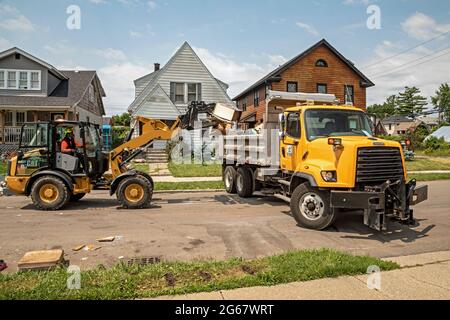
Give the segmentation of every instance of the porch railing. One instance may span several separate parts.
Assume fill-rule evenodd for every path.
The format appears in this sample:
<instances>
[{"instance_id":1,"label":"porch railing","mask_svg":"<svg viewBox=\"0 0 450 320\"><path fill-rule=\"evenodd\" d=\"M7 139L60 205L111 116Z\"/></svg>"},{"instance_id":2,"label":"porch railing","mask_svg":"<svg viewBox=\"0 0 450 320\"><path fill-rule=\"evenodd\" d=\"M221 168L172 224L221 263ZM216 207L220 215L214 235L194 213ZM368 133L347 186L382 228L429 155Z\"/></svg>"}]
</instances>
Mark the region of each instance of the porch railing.
<instances>
[{"instance_id":1,"label":"porch railing","mask_svg":"<svg viewBox=\"0 0 450 320\"><path fill-rule=\"evenodd\" d=\"M5 127L2 129L0 129L0 143L5 144L19 145L21 131L21 127ZM35 131L34 129L30 128L31 129L26 129L24 132L23 142L26 143L30 142L34 135Z\"/></svg>"}]
</instances>

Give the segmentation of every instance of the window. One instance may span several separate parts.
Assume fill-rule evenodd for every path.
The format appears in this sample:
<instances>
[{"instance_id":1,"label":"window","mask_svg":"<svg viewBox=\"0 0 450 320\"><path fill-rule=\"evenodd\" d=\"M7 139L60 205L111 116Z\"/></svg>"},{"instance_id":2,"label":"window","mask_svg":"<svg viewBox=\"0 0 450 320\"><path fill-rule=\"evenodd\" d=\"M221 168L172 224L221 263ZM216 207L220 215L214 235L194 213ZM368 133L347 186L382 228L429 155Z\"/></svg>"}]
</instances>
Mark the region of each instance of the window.
<instances>
[{"instance_id":1,"label":"window","mask_svg":"<svg viewBox=\"0 0 450 320\"><path fill-rule=\"evenodd\" d=\"M327 84L317 84L317 93L326 94L327 92Z\"/></svg>"},{"instance_id":2,"label":"window","mask_svg":"<svg viewBox=\"0 0 450 320\"><path fill-rule=\"evenodd\" d=\"M345 104L348 105L353 105L354 103L354 87L351 85L346 85L344 86Z\"/></svg>"},{"instance_id":3,"label":"window","mask_svg":"<svg viewBox=\"0 0 450 320\"><path fill-rule=\"evenodd\" d=\"M256 90L254 93L254 107L257 107L259 104L260 98L260 94L259 90Z\"/></svg>"},{"instance_id":4,"label":"window","mask_svg":"<svg viewBox=\"0 0 450 320\"><path fill-rule=\"evenodd\" d=\"M298 83L296 82L287 82L287 92L298 92Z\"/></svg>"},{"instance_id":5,"label":"window","mask_svg":"<svg viewBox=\"0 0 450 320\"><path fill-rule=\"evenodd\" d=\"M315 66L318 67L328 67L328 63L324 60L323 59L319 59L318 61L317 59Z\"/></svg>"},{"instance_id":6,"label":"window","mask_svg":"<svg viewBox=\"0 0 450 320\"><path fill-rule=\"evenodd\" d=\"M300 116L298 112L292 112L294 113L289 113L286 120L286 134L291 137L294 138L299 139L301 135L300 130Z\"/></svg>"},{"instance_id":7,"label":"window","mask_svg":"<svg viewBox=\"0 0 450 320\"><path fill-rule=\"evenodd\" d=\"M8 88L16 89L17 85L16 71L8 71Z\"/></svg>"},{"instance_id":8,"label":"window","mask_svg":"<svg viewBox=\"0 0 450 320\"><path fill-rule=\"evenodd\" d=\"M242 111L246 111L247 109L247 99L245 99L242 104Z\"/></svg>"},{"instance_id":9,"label":"window","mask_svg":"<svg viewBox=\"0 0 450 320\"><path fill-rule=\"evenodd\" d=\"M20 72L19 73L19 89L25 90L28 89L28 72L26 71L22 71Z\"/></svg>"},{"instance_id":10,"label":"window","mask_svg":"<svg viewBox=\"0 0 450 320\"><path fill-rule=\"evenodd\" d=\"M11 111L6 111L5 116L5 126L12 126L13 124L13 115Z\"/></svg>"},{"instance_id":11,"label":"window","mask_svg":"<svg viewBox=\"0 0 450 320\"><path fill-rule=\"evenodd\" d=\"M41 71L19 70L8 70L4 69L0 71L0 89L30 90L41 90Z\"/></svg>"},{"instance_id":12,"label":"window","mask_svg":"<svg viewBox=\"0 0 450 320\"><path fill-rule=\"evenodd\" d=\"M202 101L202 88L200 83L178 83L170 82L170 95L172 102L177 103L189 103L193 101Z\"/></svg>"},{"instance_id":13,"label":"window","mask_svg":"<svg viewBox=\"0 0 450 320\"><path fill-rule=\"evenodd\" d=\"M95 99L94 88L92 84L90 84L88 88L88 91L89 101L93 103L95 102Z\"/></svg>"},{"instance_id":14,"label":"window","mask_svg":"<svg viewBox=\"0 0 450 320\"><path fill-rule=\"evenodd\" d=\"M31 72L31 84L30 88L40 90L41 85L40 84L40 72Z\"/></svg>"},{"instance_id":15,"label":"window","mask_svg":"<svg viewBox=\"0 0 450 320\"><path fill-rule=\"evenodd\" d=\"M19 126L23 125L25 122L25 112L17 112L16 115L16 125Z\"/></svg>"},{"instance_id":16,"label":"window","mask_svg":"<svg viewBox=\"0 0 450 320\"><path fill-rule=\"evenodd\" d=\"M1 70L0 71L0 88L5 88L5 71Z\"/></svg>"}]
</instances>

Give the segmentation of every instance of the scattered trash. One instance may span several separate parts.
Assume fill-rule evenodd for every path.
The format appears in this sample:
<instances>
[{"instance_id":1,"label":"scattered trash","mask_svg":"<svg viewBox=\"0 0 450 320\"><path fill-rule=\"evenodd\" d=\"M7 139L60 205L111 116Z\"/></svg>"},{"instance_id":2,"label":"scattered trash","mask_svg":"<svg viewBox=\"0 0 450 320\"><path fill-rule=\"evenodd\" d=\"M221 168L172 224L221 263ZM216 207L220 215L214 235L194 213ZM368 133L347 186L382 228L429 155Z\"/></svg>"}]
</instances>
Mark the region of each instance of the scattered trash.
<instances>
[{"instance_id":1,"label":"scattered trash","mask_svg":"<svg viewBox=\"0 0 450 320\"><path fill-rule=\"evenodd\" d=\"M4 270L8 267L5 261L4 260L0 260L0 272Z\"/></svg>"},{"instance_id":2,"label":"scattered trash","mask_svg":"<svg viewBox=\"0 0 450 320\"><path fill-rule=\"evenodd\" d=\"M128 264L129 266L137 264L138 265L146 265L155 264L161 262L161 258L160 256L156 256L154 257L136 258L128 260Z\"/></svg>"},{"instance_id":3,"label":"scattered trash","mask_svg":"<svg viewBox=\"0 0 450 320\"><path fill-rule=\"evenodd\" d=\"M102 242L112 242L116 239L115 238L114 236L110 236L112 237L107 237L98 239L95 241Z\"/></svg>"},{"instance_id":4,"label":"scattered trash","mask_svg":"<svg viewBox=\"0 0 450 320\"><path fill-rule=\"evenodd\" d=\"M168 273L164 275L166 282L168 286L173 287L175 286L176 280L173 274L169 272L170 273Z\"/></svg>"},{"instance_id":5,"label":"scattered trash","mask_svg":"<svg viewBox=\"0 0 450 320\"><path fill-rule=\"evenodd\" d=\"M84 261L88 260L88 257L85 257L81 258L82 261Z\"/></svg>"},{"instance_id":6,"label":"scattered trash","mask_svg":"<svg viewBox=\"0 0 450 320\"><path fill-rule=\"evenodd\" d=\"M68 262L64 258L64 251L60 249L56 250L47 250L28 252L22 257L18 263L18 270L43 270L53 268L59 266L66 266Z\"/></svg>"},{"instance_id":7,"label":"scattered trash","mask_svg":"<svg viewBox=\"0 0 450 320\"><path fill-rule=\"evenodd\" d=\"M102 247L98 246L92 244L91 244L84 246L84 250L87 251L95 251L101 249L101 248Z\"/></svg>"},{"instance_id":8,"label":"scattered trash","mask_svg":"<svg viewBox=\"0 0 450 320\"><path fill-rule=\"evenodd\" d=\"M118 240L123 240L124 236L120 235L119 235L115 237L115 240L120 241Z\"/></svg>"},{"instance_id":9,"label":"scattered trash","mask_svg":"<svg viewBox=\"0 0 450 320\"><path fill-rule=\"evenodd\" d=\"M119 260L123 260L124 258L124 256L119 256L118 258Z\"/></svg>"},{"instance_id":10,"label":"scattered trash","mask_svg":"<svg viewBox=\"0 0 450 320\"><path fill-rule=\"evenodd\" d=\"M241 267L244 272L251 275L255 275L256 274L256 270L252 266L246 265L244 265Z\"/></svg>"},{"instance_id":11,"label":"scattered trash","mask_svg":"<svg viewBox=\"0 0 450 320\"><path fill-rule=\"evenodd\" d=\"M204 281L208 282L209 281L212 279L212 275L209 273L205 271L200 271L199 274L200 276L203 280Z\"/></svg>"},{"instance_id":12,"label":"scattered trash","mask_svg":"<svg viewBox=\"0 0 450 320\"><path fill-rule=\"evenodd\" d=\"M77 246L73 248L72 249L72 250L77 252L81 250L85 247L84 243L83 245Z\"/></svg>"}]
</instances>

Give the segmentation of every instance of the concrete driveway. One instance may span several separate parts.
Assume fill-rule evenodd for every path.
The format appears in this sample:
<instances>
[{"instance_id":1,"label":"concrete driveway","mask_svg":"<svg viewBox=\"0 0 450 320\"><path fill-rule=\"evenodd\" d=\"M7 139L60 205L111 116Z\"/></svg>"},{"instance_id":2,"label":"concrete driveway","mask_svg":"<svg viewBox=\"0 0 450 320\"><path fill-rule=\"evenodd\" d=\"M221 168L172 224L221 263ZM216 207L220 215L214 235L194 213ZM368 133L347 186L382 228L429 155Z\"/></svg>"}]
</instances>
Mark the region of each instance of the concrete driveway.
<instances>
[{"instance_id":1,"label":"concrete driveway","mask_svg":"<svg viewBox=\"0 0 450 320\"><path fill-rule=\"evenodd\" d=\"M389 231L384 233L373 231L362 224L362 215L343 214L332 229L322 232L307 230L298 227L290 215L289 208L285 203L273 198L254 198L246 200L222 192L180 193L156 193L152 208L143 210L120 210L115 198L110 198L107 192L95 192L77 204L72 204L64 210L55 212L35 211L29 199L22 197L0 197L0 259L7 261L10 266L9 271L15 271L17 262L26 251L56 248L63 248L72 264L78 265L83 268L93 267L99 264L112 267L120 258L126 261L132 258L160 256L164 259L188 260L202 258L212 258L223 259L234 256L254 258L295 249L329 247L348 251L352 253L386 257L450 250L450 181L430 182L430 200L416 207L415 214L419 224L412 228L392 223ZM72 248L84 244L95 244L102 247L98 250L73 252ZM96 238L118 236L112 243L97 243Z\"/></svg>"}]
</instances>

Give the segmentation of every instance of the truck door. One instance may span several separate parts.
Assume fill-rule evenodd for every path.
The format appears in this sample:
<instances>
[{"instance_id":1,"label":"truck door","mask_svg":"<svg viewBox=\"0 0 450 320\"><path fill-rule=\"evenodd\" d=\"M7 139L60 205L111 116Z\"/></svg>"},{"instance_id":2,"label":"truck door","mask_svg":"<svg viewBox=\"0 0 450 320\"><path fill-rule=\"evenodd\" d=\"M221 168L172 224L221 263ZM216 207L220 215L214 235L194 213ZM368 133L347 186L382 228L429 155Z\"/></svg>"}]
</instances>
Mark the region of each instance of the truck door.
<instances>
[{"instance_id":1,"label":"truck door","mask_svg":"<svg viewBox=\"0 0 450 320\"><path fill-rule=\"evenodd\" d=\"M286 112L285 117L284 131L280 143L280 147L281 169L289 171L295 171L297 159L296 160L297 149L299 145L301 135L300 124L300 112Z\"/></svg>"}]
</instances>

